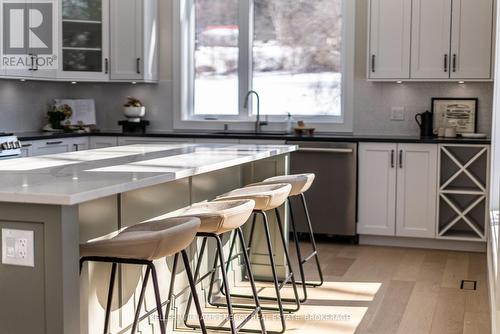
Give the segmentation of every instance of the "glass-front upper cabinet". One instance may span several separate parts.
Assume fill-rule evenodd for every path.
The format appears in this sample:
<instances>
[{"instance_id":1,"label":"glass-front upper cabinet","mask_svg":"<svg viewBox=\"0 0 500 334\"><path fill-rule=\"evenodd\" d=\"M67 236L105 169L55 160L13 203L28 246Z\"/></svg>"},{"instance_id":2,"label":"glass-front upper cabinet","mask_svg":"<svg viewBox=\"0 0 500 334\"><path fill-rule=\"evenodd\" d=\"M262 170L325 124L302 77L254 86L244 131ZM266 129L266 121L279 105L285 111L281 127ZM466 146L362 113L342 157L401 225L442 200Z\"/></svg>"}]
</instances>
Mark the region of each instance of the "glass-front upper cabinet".
<instances>
[{"instance_id":1,"label":"glass-front upper cabinet","mask_svg":"<svg viewBox=\"0 0 500 334\"><path fill-rule=\"evenodd\" d=\"M60 77L65 78L89 80L108 80L109 74L109 0L63 0L61 3L61 10L62 16L60 33L61 47L59 67L60 69Z\"/></svg>"}]
</instances>

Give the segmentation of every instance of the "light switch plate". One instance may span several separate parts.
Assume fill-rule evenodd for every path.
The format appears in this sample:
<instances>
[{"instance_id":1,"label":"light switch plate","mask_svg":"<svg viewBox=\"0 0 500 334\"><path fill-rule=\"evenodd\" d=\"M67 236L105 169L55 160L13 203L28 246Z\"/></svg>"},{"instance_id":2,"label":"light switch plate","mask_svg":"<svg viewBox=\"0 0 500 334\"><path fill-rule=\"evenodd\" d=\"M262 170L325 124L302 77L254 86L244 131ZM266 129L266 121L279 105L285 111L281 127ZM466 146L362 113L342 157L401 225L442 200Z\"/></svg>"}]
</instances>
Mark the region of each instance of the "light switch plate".
<instances>
[{"instance_id":1,"label":"light switch plate","mask_svg":"<svg viewBox=\"0 0 500 334\"><path fill-rule=\"evenodd\" d=\"M391 110L391 115L390 119L393 121L404 121L405 119L405 108L403 107L392 107Z\"/></svg>"},{"instance_id":2,"label":"light switch plate","mask_svg":"<svg viewBox=\"0 0 500 334\"><path fill-rule=\"evenodd\" d=\"M2 227L2 264L5 264L21 266L34 267L34 231L26 230L6 229Z\"/></svg>"}]
</instances>

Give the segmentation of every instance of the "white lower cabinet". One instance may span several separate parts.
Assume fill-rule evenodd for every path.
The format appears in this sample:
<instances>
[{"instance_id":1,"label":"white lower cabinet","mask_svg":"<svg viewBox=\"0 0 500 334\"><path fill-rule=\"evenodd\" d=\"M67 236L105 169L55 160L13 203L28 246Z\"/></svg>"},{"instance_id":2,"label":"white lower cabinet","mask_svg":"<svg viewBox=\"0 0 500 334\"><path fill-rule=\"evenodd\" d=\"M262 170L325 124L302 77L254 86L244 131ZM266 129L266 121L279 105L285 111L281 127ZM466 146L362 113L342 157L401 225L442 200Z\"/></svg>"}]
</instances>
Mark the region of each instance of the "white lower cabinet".
<instances>
[{"instance_id":1,"label":"white lower cabinet","mask_svg":"<svg viewBox=\"0 0 500 334\"><path fill-rule=\"evenodd\" d=\"M358 221L357 230L359 234L429 238L435 238L436 220L437 167L437 144L363 143L359 144L359 176Z\"/></svg>"},{"instance_id":2,"label":"white lower cabinet","mask_svg":"<svg viewBox=\"0 0 500 334\"><path fill-rule=\"evenodd\" d=\"M110 147L116 146L118 145L118 141L117 137L113 136L97 136L95 137L90 137L89 140L90 149L94 149Z\"/></svg>"},{"instance_id":3,"label":"white lower cabinet","mask_svg":"<svg viewBox=\"0 0 500 334\"><path fill-rule=\"evenodd\" d=\"M155 137L118 137L118 145L123 146L121 145L143 144L166 143L193 143L195 139L191 138L175 138Z\"/></svg>"},{"instance_id":4,"label":"white lower cabinet","mask_svg":"<svg viewBox=\"0 0 500 334\"><path fill-rule=\"evenodd\" d=\"M38 156L42 155L62 153L76 151L81 151L89 149L89 139L86 135L85 137L65 138L45 140L40 140L25 142L22 143L23 147L22 150L22 156Z\"/></svg>"}]
</instances>

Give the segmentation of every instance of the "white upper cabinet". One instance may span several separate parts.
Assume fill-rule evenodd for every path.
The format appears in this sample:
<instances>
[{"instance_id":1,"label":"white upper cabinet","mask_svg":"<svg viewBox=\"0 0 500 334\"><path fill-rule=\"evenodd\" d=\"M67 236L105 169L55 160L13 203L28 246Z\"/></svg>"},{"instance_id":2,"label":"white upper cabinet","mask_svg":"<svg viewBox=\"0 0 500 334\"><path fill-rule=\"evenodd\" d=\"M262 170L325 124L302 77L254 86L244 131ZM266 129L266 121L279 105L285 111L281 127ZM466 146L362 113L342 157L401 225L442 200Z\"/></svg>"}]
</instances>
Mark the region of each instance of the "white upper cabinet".
<instances>
[{"instance_id":1,"label":"white upper cabinet","mask_svg":"<svg viewBox=\"0 0 500 334\"><path fill-rule=\"evenodd\" d=\"M411 29L411 0L373 0L370 2L369 45L368 66L369 70L368 74L369 78L375 79L382 78L386 79L395 78L409 78L410 72L410 51Z\"/></svg>"},{"instance_id":2,"label":"white upper cabinet","mask_svg":"<svg viewBox=\"0 0 500 334\"><path fill-rule=\"evenodd\" d=\"M61 22L59 31L60 43L59 71L58 78L64 79L106 81L109 79L109 0L61 0Z\"/></svg>"},{"instance_id":3,"label":"white upper cabinet","mask_svg":"<svg viewBox=\"0 0 500 334\"><path fill-rule=\"evenodd\" d=\"M158 80L158 36L157 32L158 20L157 0L110 0L110 19L111 51L110 72L111 80L155 81Z\"/></svg>"},{"instance_id":4,"label":"white upper cabinet","mask_svg":"<svg viewBox=\"0 0 500 334\"><path fill-rule=\"evenodd\" d=\"M449 78L450 58L450 54L451 0L413 0L412 19L412 31L411 56L412 60L411 67L411 78L424 79Z\"/></svg>"},{"instance_id":5,"label":"white upper cabinet","mask_svg":"<svg viewBox=\"0 0 500 334\"><path fill-rule=\"evenodd\" d=\"M413 80L417 81L434 80L450 81L463 80L490 81L492 77L493 24L494 0L370 0L369 17L368 60L368 80Z\"/></svg>"},{"instance_id":6,"label":"white upper cabinet","mask_svg":"<svg viewBox=\"0 0 500 334\"><path fill-rule=\"evenodd\" d=\"M396 235L410 237L419 237L434 238L436 231L437 180L437 145L433 144L398 144L397 196L396 225Z\"/></svg>"},{"instance_id":7,"label":"white upper cabinet","mask_svg":"<svg viewBox=\"0 0 500 334\"><path fill-rule=\"evenodd\" d=\"M491 74L493 16L494 7L493 0L453 0L451 47L451 70L450 74L451 78L470 79L489 79Z\"/></svg>"},{"instance_id":8,"label":"white upper cabinet","mask_svg":"<svg viewBox=\"0 0 500 334\"><path fill-rule=\"evenodd\" d=\"M359 172L358 195L358 216L357 233L362 234L394 236L395 232L396 192L396 156L397 144L393 143L361 143L359 146Z\"/></svg>"}]
</instances>

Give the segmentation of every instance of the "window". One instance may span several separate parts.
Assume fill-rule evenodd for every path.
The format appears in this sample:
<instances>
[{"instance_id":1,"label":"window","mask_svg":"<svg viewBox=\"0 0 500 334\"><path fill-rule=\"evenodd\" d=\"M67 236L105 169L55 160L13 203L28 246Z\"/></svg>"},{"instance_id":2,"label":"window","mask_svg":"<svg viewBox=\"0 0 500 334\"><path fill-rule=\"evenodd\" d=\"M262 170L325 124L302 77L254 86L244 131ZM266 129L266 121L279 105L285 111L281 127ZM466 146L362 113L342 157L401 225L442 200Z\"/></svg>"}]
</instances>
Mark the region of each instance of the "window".
<instances>
[{"instance_id":1,"label":"window","mask_svg":"<svg viewBox=\"0 0 500 334\"><path fill-rule=\"evenodd\" d=\"M340 124L337 129L350 131L352 118L349 112L350 86L352 82L354 8L351 0L178 0L181 19L179 23L179 51L176 67L179 71L176 86L181 97L178 107L182 111L176 125L183 121L252 122L255 117L255 108L244 109L245 94L250 90L256 90L260 96L260 113L267 116L271 122L282 122L288 113L312 123ZM329 128L336 130L334 125Z\"/></svg>"}]
</instances>

